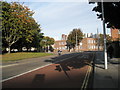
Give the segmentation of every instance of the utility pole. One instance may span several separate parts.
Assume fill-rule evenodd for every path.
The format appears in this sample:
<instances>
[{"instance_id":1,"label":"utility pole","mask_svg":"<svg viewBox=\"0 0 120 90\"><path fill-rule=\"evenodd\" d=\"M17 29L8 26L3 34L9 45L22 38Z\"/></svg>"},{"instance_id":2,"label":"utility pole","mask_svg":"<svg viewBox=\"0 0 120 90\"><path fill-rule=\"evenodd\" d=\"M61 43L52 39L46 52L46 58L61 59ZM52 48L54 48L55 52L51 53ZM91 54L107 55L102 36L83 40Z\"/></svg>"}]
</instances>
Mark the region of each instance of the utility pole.
<instances>
[{"instance_id":1,"label":"utility pole","mask_svg":"<svg viewBox=\"0 0 120 90\"><path fill-rule=\"evenodd\" d=\"M77 50L77 29L76 31L76 52Z\"/></svg>"},{"instance_id":2,"label":"utility pole","mask_svg":"<svg viewBox=\"0 0 120 90\"><path fill-rule=\"evenodd\" d=\"M98 52L100 50L99 47L100 42L99 41L99 32L97 27L97 34L98 42L97 40L98 46Z\"/></svg>"},{"instance_id":3,"label":"utility pole","mask_svg":"<svg viewBox=\"0 0 120 90\"><path fill-rule=\"evenodd\" d=\"M105 66L104 64L106 70L107 68L107 55L106 42L106 35L105 24L104 11L103 0L102 0L101 4L102 10L102 14L103 26L104 39L104 54Z\"/></svg>"}]
</instances>

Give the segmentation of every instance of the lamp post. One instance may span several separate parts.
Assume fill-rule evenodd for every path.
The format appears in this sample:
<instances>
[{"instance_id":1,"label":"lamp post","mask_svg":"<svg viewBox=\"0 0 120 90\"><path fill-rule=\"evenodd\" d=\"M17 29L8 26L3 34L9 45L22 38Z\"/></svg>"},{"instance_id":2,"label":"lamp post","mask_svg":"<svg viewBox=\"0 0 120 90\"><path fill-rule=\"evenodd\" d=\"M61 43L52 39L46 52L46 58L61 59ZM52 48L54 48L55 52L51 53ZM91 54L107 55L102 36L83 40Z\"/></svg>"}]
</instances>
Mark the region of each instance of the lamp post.
<instances>
[{"instance_id":1,"label":"lamp post","mask_svg":"<svg viewBox=\"0 0 120 90\"><path fill-rule=\"evenodd\" d=\"M100 50L99 47L100 40L99 39L99 32L97 27L97 36L98 42L97 40L98 46L98 52Z\"/></svg>"},{"instance_id":2,"label":"lamp post","mask_svg":"<svg viewBox=\"0 0 120 90\"><path fill-rule=\"evenodd\" d=\"M77 50L77 29L76 31L76 52Z\"/></svg>"},{"instance_id":3,"label":"lamp post","mask_svg":"<svg viewBox=\"0 0 120 90\"><path fill-rule=\"evenodd\" d=\"M101 4L102 10L102 14L103 26L104 39L104 55L105 65L105 69L107 69L107 55L106 42L106 36L105 23L104 13L103 0L102 0Z\"/></svg>"}]
</instances>

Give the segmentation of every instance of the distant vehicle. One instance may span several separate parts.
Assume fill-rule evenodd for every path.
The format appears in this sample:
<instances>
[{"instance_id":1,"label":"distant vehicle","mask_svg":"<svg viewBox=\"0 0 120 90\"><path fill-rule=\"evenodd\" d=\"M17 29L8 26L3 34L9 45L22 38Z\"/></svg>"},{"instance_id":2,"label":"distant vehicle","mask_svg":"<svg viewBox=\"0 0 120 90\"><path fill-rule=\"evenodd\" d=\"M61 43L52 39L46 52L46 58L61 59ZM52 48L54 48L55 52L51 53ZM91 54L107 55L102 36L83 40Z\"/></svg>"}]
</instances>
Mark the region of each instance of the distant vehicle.
<instances>
[{"instance_id":1,"label":"distant vehicle","mask_svg":"<svg viewBox=\"0 0 120 90\"><path fill-rule=\"evenodd\" d=\"M58 55L61 55L61 52L63 51L58 50Z\"/></svg>"}]
</instances>

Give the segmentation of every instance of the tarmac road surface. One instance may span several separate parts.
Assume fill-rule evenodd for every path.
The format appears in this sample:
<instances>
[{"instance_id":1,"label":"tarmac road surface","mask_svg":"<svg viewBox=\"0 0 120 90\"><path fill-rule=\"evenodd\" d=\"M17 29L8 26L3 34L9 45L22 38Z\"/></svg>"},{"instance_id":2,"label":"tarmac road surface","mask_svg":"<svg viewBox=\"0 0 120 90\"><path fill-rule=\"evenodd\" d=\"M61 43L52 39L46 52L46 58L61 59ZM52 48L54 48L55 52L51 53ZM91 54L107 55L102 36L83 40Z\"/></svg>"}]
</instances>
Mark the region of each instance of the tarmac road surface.
<instances>
[{"instance_id":1,"label":"tarmac road surface","mask_svg":"<svg viewBox=\"0 0 120 90\"><path fill-rule=\"evenodd\" d=\"M77 54L70 57L70 56L64 59L62 59L58 62L54 62L51 64L47 66L40 68L39 68L35 70L24 74L17 77L12 78L4 81L2 82L2 86L3 90L5 88L81 88L85 79L86 75L87 72L90 67L90 62L91 62L93 58L93 55L94 54L85 52L86 53L77 53Z\"/></svg>"}]
</instances>

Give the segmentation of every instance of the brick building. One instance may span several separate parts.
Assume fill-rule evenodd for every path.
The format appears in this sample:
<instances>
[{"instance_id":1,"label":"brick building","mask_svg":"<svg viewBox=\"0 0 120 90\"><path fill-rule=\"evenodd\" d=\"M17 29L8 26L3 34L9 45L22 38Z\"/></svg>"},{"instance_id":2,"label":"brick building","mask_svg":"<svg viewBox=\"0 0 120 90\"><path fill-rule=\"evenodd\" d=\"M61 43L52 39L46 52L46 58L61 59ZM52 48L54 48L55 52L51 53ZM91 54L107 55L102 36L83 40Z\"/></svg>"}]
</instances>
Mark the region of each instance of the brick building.
<instances>
[{"instance_id":1,"label":"brick building","mask_svg":"<svg viewBox=\"0 0 120 90\"><path fill-rule=\"evenodd\" d=\"M67 36L68 35L62 34L62 36L61 40L59 40L55 41L55 42L53 46L54 48L54 52L58 52L56 51L60 50L64 52L67 52L68 51L67 48L66 44Z\"/></svg>"},{"instance_id":2,"label":"brick building","mask_svg":"<svg viewBox=\"0 0 120 90\"><path fill-rule=\"evenodd\" d=\"M98 41L97 43L96 38L83 38L82 41L81 41L79 46L78 47L78 51L97 51L98 49ZM100 46L99 45L99 50L103 50L104 49Z\"/></svg>"},{"instance_id":3,"label":"brick building","mask_svg":"<svg viewBox=\"0 0 120 90\"><path fill-rule=\"evenodd\" d=\"M86 38L83 38L79 45L79 46L76 47L76 51L94 51L98 50L98 41L97 43L96 38L88 37L84 37ZM62 37L61 40L59 40L55 41L55 44L53 45L54 49L54 52L58 52L56 51L60 50L64 52L68 52L67 46L66 45L67 35L63 34L62 33ZM99 45L99 50L103 50L104 49L100 46ZM74 49L71 49L71 53L73 50Z\"/></svg>"},{"instance_id":4,"label":"brick building","mask_svg":"<svg viewBox=\"0 0 120 90\"><path fill-rule=\"evenodd\" d=\"M117 29L112 29L111 27L111 31L112 41L119 41L120 39L120 31Z\"/></svg>"},{"instance_id":5,"label":"brick building","mask_svg":"<svg viewBox=\"0 0 120 90\"><path fill-rule=\"evenodd\" d=\"M120 49L120 30L116 29L112 29L111 27L111 32L112 42L108 47L108 49L107 49L111 58L120 58L120 51L119 53Z\"/></svg>"}]
</instances>

